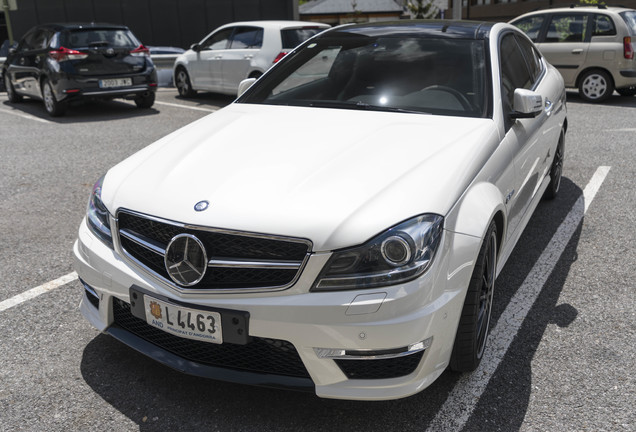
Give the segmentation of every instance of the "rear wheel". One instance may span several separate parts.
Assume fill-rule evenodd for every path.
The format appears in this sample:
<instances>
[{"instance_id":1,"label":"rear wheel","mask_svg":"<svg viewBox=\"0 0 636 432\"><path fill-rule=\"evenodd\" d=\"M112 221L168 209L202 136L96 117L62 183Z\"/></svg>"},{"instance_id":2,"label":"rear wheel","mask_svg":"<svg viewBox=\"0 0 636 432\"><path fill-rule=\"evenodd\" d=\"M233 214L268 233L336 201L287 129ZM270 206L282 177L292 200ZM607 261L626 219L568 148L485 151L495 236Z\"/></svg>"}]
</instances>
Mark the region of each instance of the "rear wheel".
<instances>
[{"instance_id":1,"label":"rear wheel","mask_svg":"<svg viewBox=\"0 0 636 432\"><path fill-rule=\"evenodd\" d=\"M188 73L185 68L181 67L176 71L175 77L175 82L179 95L183 97L191 97L195 95L196 91L192 87L190 79Z\"/></svg>"},{"instance_id":2,"label":"rear wheel","mask_svg":"<svg viewBox=\"0 0 636 432\"><path fill-rule=\"evenodd\" d=\"M497 252L497 232L495 223L491 222L483 241L471 278L465 300L450 361L450 368L455 371L466 372L476 370L483 356L488 336L495 283Z\"/></svg>"},{"instance_id":3,"label":"rear wheel","mask_svg":"<svg viewBox=\"0 0 636 432\"><path fill-rule=\"evenodd\" d=\"M67 103L58 101L55 96L53 91L52 86L48 79L42 83L42 92L44 105L46 110L50 115L54 117L61 116L66 112L67 107Z\"/></svg>"},{"instance_id":4,"label":"rear wheel","mask_svg":"<svg viewBox=\"0 0 636 432\"><path fill-rule=\"evenodd\" d=\"M5 87L7 94L8 100L10 103L14 103L19 102L22 100L22 96L17 94L10 80L10 78L7 71L5 71L3 75L4 77L4 81Z\"/></svg>"},{"instance_id":5,"label":"rear wheel","mask_svg":"<svg viewBox=\"0 0 636 432\"><path fill-rule=\"evenodd\" d=\"M581 98L589 102L602 102L610 97L614 90L613 82L609 74L601 70L592 70L584 73L581 77L579 83L579 93Z\"/></svg>"},{"instance_id":6,"label":"rear wheel","mask_svg":"<svg viewBox=\"0 0 636 432\"><path fill-rule=\"evenodd\" d=\"M152 107L155 101L155 92L151 92L146 95L142 95L135 98L134 101L137 107L141 109L148 109Z\"/></svg>"}]
</instances>

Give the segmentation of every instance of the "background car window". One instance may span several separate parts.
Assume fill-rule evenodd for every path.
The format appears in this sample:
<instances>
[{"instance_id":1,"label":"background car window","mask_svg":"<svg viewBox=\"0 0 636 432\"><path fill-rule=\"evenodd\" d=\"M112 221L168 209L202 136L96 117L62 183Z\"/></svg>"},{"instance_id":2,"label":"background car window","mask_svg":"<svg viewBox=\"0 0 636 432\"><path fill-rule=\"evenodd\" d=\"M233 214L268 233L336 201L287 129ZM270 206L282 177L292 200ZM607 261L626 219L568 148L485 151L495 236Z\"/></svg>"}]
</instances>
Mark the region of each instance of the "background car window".
<instances>
[{"instance_id":1,"label":"background car window","mask_svg":"<svg viewBox=\"0 0 636 432\"><path fill-rule=\"evenodd\" d=\"M231 38L230 49L239 49L258 48L262 47L263 37L263 29L255 27L237 27Z\"/></svg>"},{"instance_id":2,"label":"background car window","mask_svg":"<svg viewBox=\"0 0 636 432\"><path fill-rule=\"evenodd\" d=\"M545 42L583 42L587 25L587 14L571 14L566 15L562 14L558 14L551 17Z\"/></svg>"},{"instance_id":3,"label":"background car window","mask_svg":"<svg viewBox=\"0 0 636 432\"><path fill-rule=\"evenodd\" d=\"M201 43L202 49L209 49L213 50L224 49L228 48L230 38L234 30L234 27L224 29L213 34Z\"/></svg>"},{"instance_id":4,"label":"background car window","mask_svg":"<svg viewBox=\"0 0 636 432\"><path fill-rule=\"evenodd\" d=\"M628 27L632 36L636 36L636 11L627 11L625 12L621 12L620 15Z\"/></svg>"},{"instance_id":5,"label":"background car window","mask_svg":"<svg viewBox=\"0 0 636 432\"><path fill-rule=\"evenodd\" d=\"M616 30L614 24L612 20L609 16L605 15L597 14L593 14L593 23L592 36L611 36L616 35Z\"/></svg>"},{"instance_id":6,"label":"background car window","mask_svg":"<svg viewBox=\"0 0 636 432\"><path fill-rule=\"evenodd\" d=\"M502 73L502 93L504 106L508 110L512 110L514 94L515 89L520 88L531 89L533 86L533 80L524 57L515 37L512 33L508 33L502 39L501 43L500 54Z\"/></svg>"},{"instance_id":7,"label":"background car window","mask_svg":"<svg viewBox=\"0 0 636 432\"><path fill-rule=\"evenodd\" d=\"M325 28L296 28L292 29L285 29L281 30L282 49L292 49L299 45L306 40L315 35L323 31Z\"/></svg>"},{"instance_id":8,"label":"background car window","mask_svg":"<svg viewBox=\"0 0 636 432\"><path fill-rule=\"evenodd\" d=\"M537 82L543 71L543 66L541 62L541 56L535 47L530 44L527 40L522 37L516 37L517 42L522 53L525 59L529 69L532 79L533 84Z\"/></svg>"},{"instance_id":9,"label":"background car window","mask_svg":"<svg viewBox=\"0 0 636 432\"><path fill-rule=\"evenodd\" d=\"M114 29L79 29L66 32L62 37L60 42L62 46L75 49L101 45L107 46L135 48L141 44L128 30Z\"/></svg>"},{"instance_id":10,"label":"background car window","mask_svg":"<svg viewBox=\"0 0 636 432\"><path fill-rule=\"evenodd\" d=\"M532 41L536 42L538 38L541 28L545 19L543 15L533 16L524 18L515 22L514 25L523 31Z\"/></svg>"},{"instance_id":11,"label":"background car window","mask_svg":"<svg viewBox=\"0 0 636 432\"><path fill-rule=\"evenodd\" d=\"M17 50L20 51L26 51L34 49L35 46L34 43L37 31L38 30L32 30L25 35L19 44Z\"/></svg>"},{"instance_id":12,"label":"background car window","mask_svg":"<svg viewBox=\"0 0 636 432\"><path fill-rule=\"evenodd\" d=\"M32 49L44 49L48 47L48 43L50 38L49 32L45 30L38 30L34 35L34 37L32 43Z\"/></svg>"}]
</instances>

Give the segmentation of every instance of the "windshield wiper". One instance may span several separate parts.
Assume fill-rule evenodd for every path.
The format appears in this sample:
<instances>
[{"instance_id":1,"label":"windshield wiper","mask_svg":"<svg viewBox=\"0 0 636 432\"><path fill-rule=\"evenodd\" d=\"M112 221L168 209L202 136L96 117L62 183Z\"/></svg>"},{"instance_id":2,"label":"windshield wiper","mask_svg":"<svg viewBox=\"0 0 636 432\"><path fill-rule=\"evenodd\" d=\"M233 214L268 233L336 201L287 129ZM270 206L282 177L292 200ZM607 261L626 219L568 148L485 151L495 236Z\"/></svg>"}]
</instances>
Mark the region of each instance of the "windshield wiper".
<instances>
[{"instance_id":1,"label":"windshield wiper","mask_svg":"<svg viewBox=\"0 0 636 432\"><path fill-rule=\"evenodd\" d=\"M356 102L323 101L313 101L308 104L312 107L329 108L335 108L359 110L364 110L405 113L422 114L431 114L423 111L411 110L390 106L374 105L365 103L360 101Z\"/></svg>"}]
</instances>

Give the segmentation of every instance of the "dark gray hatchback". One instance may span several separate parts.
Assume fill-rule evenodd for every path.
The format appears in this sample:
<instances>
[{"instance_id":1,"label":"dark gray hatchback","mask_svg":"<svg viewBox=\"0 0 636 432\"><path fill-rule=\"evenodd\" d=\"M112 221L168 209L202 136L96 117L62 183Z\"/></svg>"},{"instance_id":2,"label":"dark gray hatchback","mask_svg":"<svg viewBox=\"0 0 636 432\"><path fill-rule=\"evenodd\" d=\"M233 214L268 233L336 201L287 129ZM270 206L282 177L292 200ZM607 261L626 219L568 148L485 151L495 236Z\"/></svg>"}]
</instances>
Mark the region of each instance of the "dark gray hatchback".
<instances>
[{"instance_id":1,"label":"dark gray hatchback","mask_svg":"<svg viewBox=\"0 0 636 432\"><path fill-rule=\"evenodd\" d=\"M63 115L70 102L83 99L106 99L121 98L134 100L138 108L150 108L154 103L157 84L156 71L148 51L126 26L92 23L88 24L50 24L37 26L28 31L16 48L11 49L3 68L3 78L9 101L13 103L18 102L25 96L42 100L48 113L53 116Z\"/></svg>"}]
</instances>

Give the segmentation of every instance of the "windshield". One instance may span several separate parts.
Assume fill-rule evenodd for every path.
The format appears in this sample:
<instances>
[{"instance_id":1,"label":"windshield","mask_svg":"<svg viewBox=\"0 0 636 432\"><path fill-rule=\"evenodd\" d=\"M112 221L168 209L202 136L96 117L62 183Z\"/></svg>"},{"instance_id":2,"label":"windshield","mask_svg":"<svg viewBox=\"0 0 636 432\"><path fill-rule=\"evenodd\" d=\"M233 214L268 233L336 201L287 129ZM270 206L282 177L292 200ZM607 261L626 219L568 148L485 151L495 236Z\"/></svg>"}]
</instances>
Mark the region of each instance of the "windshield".
<instances>
[{"instance_id":1,"label":"windshield","mask_svg":"<svg viewBox=\"0 0 636 432\"><path fill-rule=\"evenodd\" d=\"M627 25L629 29L632 36L636 36L636 11L624 11L626 12L621 12L620 15L623 19Z\"/></svg>"},{"instance_id":2,"label":"windshield","mask_svg":"<svg viewBox=\"0 0 636 432\"><path fill-rule=\"evenodd\" d=\"M340 37L320 38L305 46L268 74L239 99L239 103L269 104L386 111L395 111L478 117L485 117L487 103L485 59L483 41L459 39L420 37L370 37L346 34Z\"/></svg>"}]
</instances>

